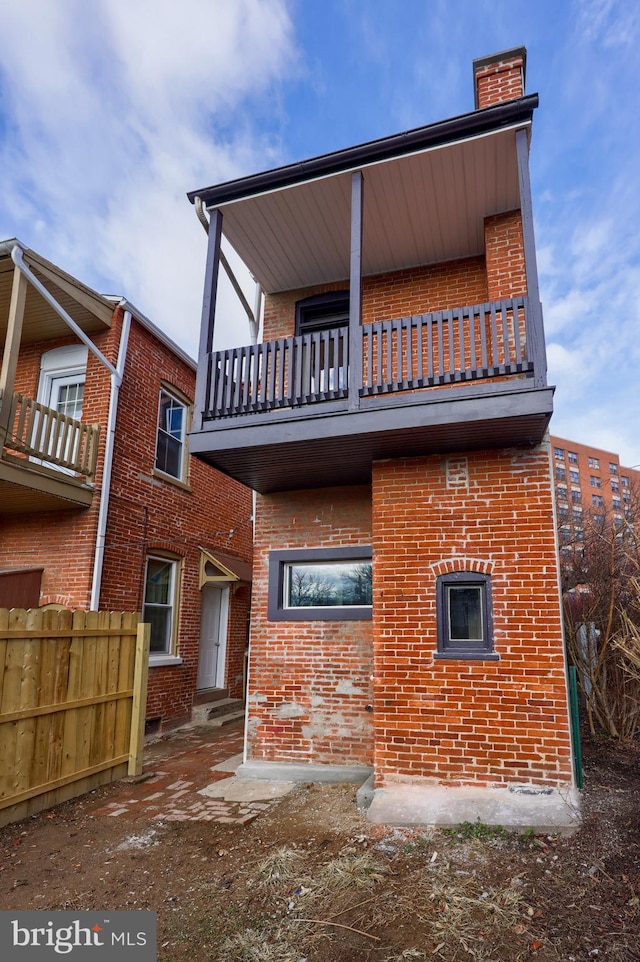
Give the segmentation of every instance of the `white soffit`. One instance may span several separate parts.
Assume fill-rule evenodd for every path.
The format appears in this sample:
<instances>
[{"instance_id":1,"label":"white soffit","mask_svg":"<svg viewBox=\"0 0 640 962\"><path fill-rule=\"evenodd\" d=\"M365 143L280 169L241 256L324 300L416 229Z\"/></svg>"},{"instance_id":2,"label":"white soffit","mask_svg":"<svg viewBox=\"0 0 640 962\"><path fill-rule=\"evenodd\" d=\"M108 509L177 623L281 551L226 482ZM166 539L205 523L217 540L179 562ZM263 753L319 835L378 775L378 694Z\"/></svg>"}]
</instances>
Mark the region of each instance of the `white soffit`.
<instances>
[{"instance_id":1,"label":"white soffit","mask_svg":"<svg viewBox=\"0 0 640 962\"><path fill-rule=\"evenodd\" d=\"M483 221L486 216L520 207L515 132L521 125L363 167L364 203L363 274L367 275L483 253L484 246ZM344 172L221 205L224 234L267 292L291 290L349 277L351 172Z\"/></svg>"}]
</instances>

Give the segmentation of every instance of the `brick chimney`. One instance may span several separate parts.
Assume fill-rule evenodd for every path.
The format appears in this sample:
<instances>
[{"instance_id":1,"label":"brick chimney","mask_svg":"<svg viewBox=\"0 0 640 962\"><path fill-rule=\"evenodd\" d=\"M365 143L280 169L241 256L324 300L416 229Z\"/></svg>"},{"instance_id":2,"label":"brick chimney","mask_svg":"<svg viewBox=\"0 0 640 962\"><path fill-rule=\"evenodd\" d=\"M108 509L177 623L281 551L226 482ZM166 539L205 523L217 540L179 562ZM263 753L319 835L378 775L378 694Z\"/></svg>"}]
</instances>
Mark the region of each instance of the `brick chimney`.
<instances>
[{"instance_id":1,"label":"brick chimney","mask_svg":"<svg viewBox=\"0 0 640 962\"><path fill-rule=\"evenodd\" d=\"M524 93L526 68L526 47L517 47L505 51L474 60L473 64L475 99L475 108L480 109L505 101L522 97Z\"/></svg>"}]
</instances>

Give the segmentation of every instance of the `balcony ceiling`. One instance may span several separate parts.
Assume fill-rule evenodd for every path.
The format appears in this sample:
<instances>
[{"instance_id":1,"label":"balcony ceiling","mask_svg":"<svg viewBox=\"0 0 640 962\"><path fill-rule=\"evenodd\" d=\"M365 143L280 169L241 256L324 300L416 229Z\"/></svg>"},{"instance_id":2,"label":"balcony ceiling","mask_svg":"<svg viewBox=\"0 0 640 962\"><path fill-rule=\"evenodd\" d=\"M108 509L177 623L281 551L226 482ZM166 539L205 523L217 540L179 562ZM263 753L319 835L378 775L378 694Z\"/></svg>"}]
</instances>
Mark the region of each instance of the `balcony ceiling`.
<instances>
[{"instance_id":1,"label":"balcony ceiling","mask_svg":"<svg viewBox=\"0 0 640 962\"><path fill-rule=\"evenodd\" d=\"M520 207L515 131L531 124L520 122L507 127L395 157L358 165L364 177L364 199L362 271L365 276L480 254L484 251L483 218ZM267 293L296 289L348 278L350 263L350 214L351 170L344 170L311 180L216 204L223 214L223 233Z\"/></svg>"},{"instance_id":2,"label":"balcony ceiling","mask_svg":"<svg viewBox=\"0 0 640 962\"><path fill-rule=\"evenodd\" d=\"M25 263L76 323L87 333L94 333L108 329L111 325L114 303L84 285L29 249L23 249ZM21 344L27 344L69 335L70 329L29 281L28 281ZM9 251L0 246L0 345L4 344L7 326L14 268Z\"/></svg>"}]
</instances>

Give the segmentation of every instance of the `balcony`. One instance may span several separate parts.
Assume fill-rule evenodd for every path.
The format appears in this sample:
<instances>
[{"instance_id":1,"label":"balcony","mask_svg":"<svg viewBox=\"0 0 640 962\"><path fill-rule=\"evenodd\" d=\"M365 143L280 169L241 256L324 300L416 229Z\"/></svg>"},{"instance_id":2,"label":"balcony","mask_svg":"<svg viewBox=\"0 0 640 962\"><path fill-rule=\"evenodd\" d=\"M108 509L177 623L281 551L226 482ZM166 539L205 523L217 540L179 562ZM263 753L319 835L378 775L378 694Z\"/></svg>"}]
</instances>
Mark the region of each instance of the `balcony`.
<instances>
[{"instance_id":1,"label":"balcony","mask_svg":"<svg viewBox=\"0 0 640 962\"><path fill-rule=\"evenodd\" d=\"M79 422L14 391L9 413L9 427L0 456L0 514L10 514L28 511L64 509L90 506L94 491L90 485L95 475L98 453L99 425Z\"/></svg>"},{"instance_id":2,"label":"balcony","mask_svg":"<svg viewBox=\"0 0 640 962\"><path fill-rule=\"evenodd\" d=\"M550 418L552 390L546 387L540 306L524 296L494 302L309 334L207 354L203 410L197 412L190 450L216 467L262 493L301 487L368 482L373 460L431 453L540 442Z\"/></svg>"}]
</instances>

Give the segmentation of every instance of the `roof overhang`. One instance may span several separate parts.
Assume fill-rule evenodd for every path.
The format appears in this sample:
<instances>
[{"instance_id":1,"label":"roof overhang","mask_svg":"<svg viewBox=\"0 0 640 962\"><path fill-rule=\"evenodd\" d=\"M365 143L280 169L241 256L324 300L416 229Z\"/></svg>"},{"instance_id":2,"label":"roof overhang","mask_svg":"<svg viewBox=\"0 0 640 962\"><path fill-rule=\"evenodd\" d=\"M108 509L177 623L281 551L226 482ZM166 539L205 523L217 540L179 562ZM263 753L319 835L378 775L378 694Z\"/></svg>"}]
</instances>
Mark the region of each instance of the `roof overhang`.
<instances>
[{"instance_id":1,"label":"roof overhang","mask_svg":"<svg viewBox=\"0 0 640 962\"><path fill-rule=\"evenodd\" d=\"M362 170L364 183L362 270L364 276L480 254L484 249L484 218L520 207L520 197L515 132L530 126L538 95L531 95L405 133L191 193L189 199L199 196L207 207L223 211L223 233L266 292L293 290L349 277L351 217L351 173Z\"/></svg>"},{"instance_id":2,"label":"roof overhang","mask_svg":"<svg viewBox=\"0 0 640 962\"><path fill-rule=\"evenodd\" d=\"M0 343L4 343L15 267L11 257L13 247L18 246L22 250L24 261L39 280L84 332L95 333L108 329L111 325L114 311L113 302L82 284L76 279L15 240L0 242ZM21 343L27 344L69 335L69 327L32 285L28 283L27 288Z\"/></svg>"}]
</instances>

